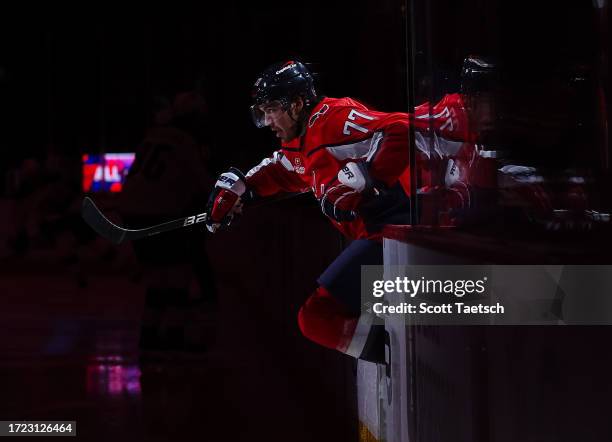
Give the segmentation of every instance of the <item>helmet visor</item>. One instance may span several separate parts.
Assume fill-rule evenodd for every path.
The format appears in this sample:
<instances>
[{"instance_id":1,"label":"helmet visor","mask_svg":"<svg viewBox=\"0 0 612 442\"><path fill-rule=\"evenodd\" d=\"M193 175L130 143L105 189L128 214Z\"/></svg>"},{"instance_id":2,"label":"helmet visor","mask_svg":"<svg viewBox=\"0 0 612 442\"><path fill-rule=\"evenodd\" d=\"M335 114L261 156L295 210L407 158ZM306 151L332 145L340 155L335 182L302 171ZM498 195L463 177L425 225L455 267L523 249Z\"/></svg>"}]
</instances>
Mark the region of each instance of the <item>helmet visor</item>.
<instances>
[{"instance_id":1,"label":"helmet visor","mask_svg":"<svg viewBox=\"0 0 612 442\"><path fill-rule=\"evenodd\" d=\"M250 109L252 118L254 123L256 127L261 128L269 125L269 121L279 117L286 110L286 106L284 105L282 101L275 100L263 104L257 105L252 105Z\"/></svg>"}]
</instances>

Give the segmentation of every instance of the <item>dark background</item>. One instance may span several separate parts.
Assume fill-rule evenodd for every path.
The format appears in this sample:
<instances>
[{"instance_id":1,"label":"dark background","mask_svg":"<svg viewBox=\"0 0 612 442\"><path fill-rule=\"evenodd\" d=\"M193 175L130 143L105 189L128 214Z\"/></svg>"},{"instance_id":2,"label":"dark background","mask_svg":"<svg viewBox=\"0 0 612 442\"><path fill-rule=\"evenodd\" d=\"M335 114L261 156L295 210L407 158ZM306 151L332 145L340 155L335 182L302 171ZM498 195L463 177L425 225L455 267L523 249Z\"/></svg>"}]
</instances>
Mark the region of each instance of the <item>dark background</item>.
<instances>
[{"instance_id":1,"label":"dark background","mask_svg":"<svg viewBox=\"0 0 612 442\"><path fill-rule=\"evenodd\" d=\"M217 141L216 160L224 167L242 155L246 156L243 167L249 167L270 149L273 138L256 130L249 118L250 91L258 73L271 63L296 56L312 64L313 69L320 74L322 90L334 96L353 95L381 108L400 111L406 104L404 34L401 5L394 1L372 2L331 3L291 2L241 4L234 2L207 4L204 9L172 8L168 11L150 11L143 16L119 13L70 19L54 11L49 20L30 21L20 15L16 23L5 17L1 44L0 77L2 92L1 118L5 123L2 138L7 148L3 167L28 155L39 155L50 142L65 152L128 151L140 141L158 97L172 98L176 92L193 89L198 80L202 80L210 102L211 134Z\"/></svg>"}]
</instances>

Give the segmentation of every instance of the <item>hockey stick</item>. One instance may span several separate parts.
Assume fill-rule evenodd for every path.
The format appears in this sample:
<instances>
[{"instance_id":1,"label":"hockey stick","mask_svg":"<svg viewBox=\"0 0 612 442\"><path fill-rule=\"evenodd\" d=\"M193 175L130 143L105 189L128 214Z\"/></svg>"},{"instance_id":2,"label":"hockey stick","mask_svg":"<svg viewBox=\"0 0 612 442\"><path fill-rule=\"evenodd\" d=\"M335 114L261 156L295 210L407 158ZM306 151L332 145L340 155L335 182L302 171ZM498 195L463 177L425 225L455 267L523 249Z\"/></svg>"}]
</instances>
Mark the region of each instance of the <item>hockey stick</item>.
<instances>
[{"instance_id":1,"label":"hockey stick","mask_svg":"<svg viewBox=\"0 0 612 442\"><path fill-rule=\"evenodd\" d=\"M115 244L119 244L126 240L130 240L139 239L188 226L201 223L206 220L206 213L202 213L177 219L149 227L140 229L128 229L117 225L113 223L100 211L91 198L85 197L83 201L81 212L82 217L89 226L97 233L104 238L109 240ZM294 193L275 198L262 200L262 203L276 202L282 200L298 196L311 191ZM260 204L253 204L256 206Z\"/></svg>"},{"instance_id":2,"label":"hockey stick","mask_svg":"<svg viewBox=\"0 0 612 442\"><path fill-rule=\"evenodd\" d=\"M197 218L198 222L202 222L206 217L205 213L178 219L157 225L141 229L129 229L118 226L105 217L95 204L91 198L85 196L82 206L81 214L86 223L97 233L115 244L119 244L126 240L130 240L143 238L164 232L177 229L185 226L194 224Z\"/></svg>"}]
</instances>

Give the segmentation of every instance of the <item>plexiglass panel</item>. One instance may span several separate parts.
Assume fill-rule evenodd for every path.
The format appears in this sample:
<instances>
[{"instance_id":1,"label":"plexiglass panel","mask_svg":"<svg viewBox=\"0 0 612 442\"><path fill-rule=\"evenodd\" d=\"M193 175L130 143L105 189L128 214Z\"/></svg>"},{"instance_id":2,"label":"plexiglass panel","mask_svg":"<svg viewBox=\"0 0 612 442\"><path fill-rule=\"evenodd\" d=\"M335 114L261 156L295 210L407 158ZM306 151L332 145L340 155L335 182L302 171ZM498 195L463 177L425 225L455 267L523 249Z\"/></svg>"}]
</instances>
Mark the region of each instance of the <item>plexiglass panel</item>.
<instances>
[{"instance_id":1,"label":"plexiglass panel","mask_svg":"<svg viewBox=\"0 0 612 442\"><path fill-rule=\"evenodd\" d=\"M608 94L607 1L539 2L507 2L499 0L470 0L459 2L444 0L408 0L407 50L412 82L409 86L410 100L414 107L414 151L418 170L417 223L428 225L448 225L463 229L484 228L496 232L509 230L528 235L550 232L572 235L608 229L610 208L610 152L608 140Z\"/></svg>"}]
</instances>

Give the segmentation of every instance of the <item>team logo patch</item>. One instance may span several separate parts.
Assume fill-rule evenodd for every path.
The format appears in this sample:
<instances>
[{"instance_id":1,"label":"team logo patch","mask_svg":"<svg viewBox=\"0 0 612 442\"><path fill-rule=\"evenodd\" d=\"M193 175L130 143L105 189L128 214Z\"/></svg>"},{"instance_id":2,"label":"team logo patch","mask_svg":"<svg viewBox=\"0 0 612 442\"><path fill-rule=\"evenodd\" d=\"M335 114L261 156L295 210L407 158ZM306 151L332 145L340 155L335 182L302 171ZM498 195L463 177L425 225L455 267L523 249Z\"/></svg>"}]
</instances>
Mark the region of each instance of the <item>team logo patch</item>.
<instances>
[{"instance_id":1,"label":"team logo patch","mask_svg":"<svg viewBox=\"0 0 612 442\"><path fill-rule=\"evenodd\" d=\"M294 167L295 171L299 174L304 174L305 172L305 168L302 164L301 159L298 157L297 156L294 160Z\"/></svg>"},{"instance_id":2,"label":"team logo patch","mask_svg":"<svg viewBox=\"0 0 612 442\"><path fill-rule=\"evenodd\" d=\"M324 104L319 111L312 115L309 121L308 127L312 127L318 118L320 116L326 113L329 109L329 105L325 104Z\"/></svg>"}]
</instances>

